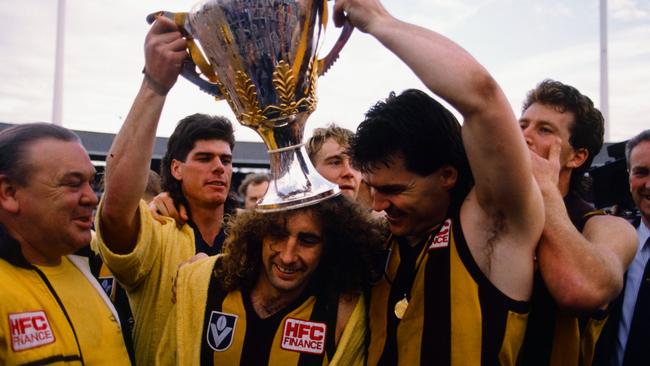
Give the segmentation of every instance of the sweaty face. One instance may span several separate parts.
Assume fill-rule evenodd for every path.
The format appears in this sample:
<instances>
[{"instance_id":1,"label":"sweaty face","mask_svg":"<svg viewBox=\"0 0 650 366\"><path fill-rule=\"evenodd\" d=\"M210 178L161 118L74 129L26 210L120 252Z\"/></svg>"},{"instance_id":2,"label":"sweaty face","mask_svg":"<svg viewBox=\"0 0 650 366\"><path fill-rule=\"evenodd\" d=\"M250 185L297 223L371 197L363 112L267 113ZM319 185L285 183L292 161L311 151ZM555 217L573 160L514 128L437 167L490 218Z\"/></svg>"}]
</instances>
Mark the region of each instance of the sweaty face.
<instances>
[{"instance_id":1,"label":"sweaty face","mask_svg":"<svg viewBox=\"0 0 650 366\"><path fill-rule=\"evenodd\" d=\"M442 168L431 174L423 177L408 170L402 158L395 158L392 163L387 166L380 164L371 172L364 174L366 183L370 186L373 198L373 210L378 211L384 211L392 233L398 236L420 236L445 218L450 201L450 195L449 191L455 183L455 178L444 178L443 170L452 168Z\"/></svg>"},{"instance_id":2,"label":"sweaty face","mask_svg":"<svg viewBox=\"0 0 650 366\"><path fill-rule=\"evenodd\" d=\"M314 158L314 165L317 171L326 179L338 185L342 193L352 199L356 199L361 179L361 173L351 167L350 159L345 151L348 146L342 146L332 139L327 139L322 146Z\"/></svg>"},{"instance_id":3,"label":"sweaty face","mask_svg":"<svg viewBox=\"0 0 650 366\"><path fill-rule=\"evenodd\" d=\"M262 259L264 269L260 274L260 283L266 288L271 288L276 294L280 294L297 296L303 291L318 266L323 249L323 239L321 227L310 210L300 210L293 213L288 212L285 220L279 223L263 238Z\"/></svg>"},{"instance_id":4,"label":"sweaty face","mask_svg":"<svg viewBox=\"0 0 650 366\"><path fill-rule=\"evenodd\" d=\"M188 154L184 162L174 160L171 165L172 175L181 182L183 193L191 205L213 206L224 204L229 191L232 173L232 153L229 144L222 140L197 140L193 148Z\"/></svg>"},{"instance_id":5,"label":"sweaty face","mask_svg":"<svg viewBox=\"0 0 650 366\"><path fill-rule=\"evenodd\" d=\"M270 182L262 182L259 184L250 183L246 189L246 195L244 201L244 209L251 209L256 207L258 200L262 199L268 188Z\"/></svg>"},{"instance_id":6,"label":"sweaty face","mask_svg":"<svg viewBox=\"0 0 650 366\"><path fill-rule=\"evenodd\" d=\"M52 139L44 139L34 143L26 150L26 160L29 164L30 175L25 187L17 187L16 196L19 206L18 216L24 224L24 238L33 245L42 246L43 251L60 256L72 253L90 243L93 220L93 211L98 201L91 185L95 174L95 170L84 148L77 142L68 142Z\"/></svg>"},{"instance_id":7,"label":"sweaty face","mask_svg":"<svg viewBox=\"0 0 650 366\"><path fill-rule=\"evenodd\" d=\"M520 120L520 125L529 149L533 151L542 157L548 159L550 148L558 136L562 141L561 146L560 161L563 168L569 159L573 150L569 142L571 136L570 129L574 121L574 116L572 112L560 112L553 107L537 103L533 103L530 107L525 110Z\"/></svg>"},{"instance_id":8,"label":"sweaty face","mask_svg":"<svg viewBox=\"0 0 650 366\"><path fill-rule=\"evenodd\" d=\"M630 191L634 201L641 213L645 223L650 226L650 141L645 141L638 144L630 153L629 160L630 170L629 175Z\"/></svg>"}]
</instances>

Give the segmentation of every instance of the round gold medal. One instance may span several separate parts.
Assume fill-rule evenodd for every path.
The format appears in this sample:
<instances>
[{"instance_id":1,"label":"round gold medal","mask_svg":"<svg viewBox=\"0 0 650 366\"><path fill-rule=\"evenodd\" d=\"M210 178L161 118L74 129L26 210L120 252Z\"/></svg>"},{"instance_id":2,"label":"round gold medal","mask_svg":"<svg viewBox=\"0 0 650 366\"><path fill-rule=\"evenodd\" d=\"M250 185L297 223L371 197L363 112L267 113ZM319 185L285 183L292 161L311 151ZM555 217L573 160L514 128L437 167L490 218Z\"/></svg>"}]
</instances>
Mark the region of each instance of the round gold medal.
<instances>
[{"instance_id":1,"label":"round gold medal","mask_svg":"<svg viewBox=\"0 0 650 366\"><path fill-rule=\"evenodd\" d=\"M394 312L396 316L398 319L402 319L408 306L408 301L406 297L404 297L404 298L396 303L394 308Z\"/></svg>"}]
</instances>

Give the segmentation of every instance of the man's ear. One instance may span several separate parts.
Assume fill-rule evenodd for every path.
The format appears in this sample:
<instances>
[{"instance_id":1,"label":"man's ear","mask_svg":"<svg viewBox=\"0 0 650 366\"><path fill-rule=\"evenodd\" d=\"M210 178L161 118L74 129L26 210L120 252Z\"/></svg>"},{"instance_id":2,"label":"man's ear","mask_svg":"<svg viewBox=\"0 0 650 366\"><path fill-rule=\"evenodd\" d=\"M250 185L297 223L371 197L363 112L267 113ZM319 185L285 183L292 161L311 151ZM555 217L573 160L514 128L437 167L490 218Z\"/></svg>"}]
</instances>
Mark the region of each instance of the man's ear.
<instances>
[{"instance_id":1,"label":"man's ear","mask_svg":"<svg viewBox=\"0 0 650 366\"><path fill-rule=\"evenodd\" d=\"M454 166L446 165L440 168L440 173L441 185L444 189L449 190L455 187L458 177L458 171Z\"/></svg>"},{"instance_id":2,"label":"man's ear","mask_svg":"<svg viewBox=\"0 0 650 366\"><path fill-rule=\"evenodd\" d=\"M180 181L182 180L182 163L176 159L172 159L170 166L171 173L174 178Z\"/></svg>"},{"instance_id":3,"label":"man's ear","mask_svg":"<svg viewBox=\"0 0 650 366\"><path fill-rule=\"evenodd\" d=\"M580 148L572 151L568 161L567 160L566 166L573 169L577 168L581 166L585 163L589 156L589 151L585 148Z\"/></svg>"},{"instance_id":4,"label":"man's ear","mask_svg":"<svg viewBox=\"0 0 650 366\"><path fill-rule=\"evenodd\" d=\"M0 208L5 211L10 213L15 214L19 212L20 206L16 196L16 191L17 185L10 178L5 175L0 174Z\"/></svg>"}]
</instances>

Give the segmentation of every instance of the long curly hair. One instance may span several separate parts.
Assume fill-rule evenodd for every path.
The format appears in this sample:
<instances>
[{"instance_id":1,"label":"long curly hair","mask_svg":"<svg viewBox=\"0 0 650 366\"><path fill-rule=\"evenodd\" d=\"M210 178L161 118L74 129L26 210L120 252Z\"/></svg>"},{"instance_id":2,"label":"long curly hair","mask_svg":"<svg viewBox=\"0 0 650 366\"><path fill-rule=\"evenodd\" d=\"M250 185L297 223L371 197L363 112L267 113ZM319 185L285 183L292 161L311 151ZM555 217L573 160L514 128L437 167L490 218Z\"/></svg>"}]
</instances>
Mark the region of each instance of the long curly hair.
<instances>
[{"instance_id":1,"label":"long curly hair","mask_svg":"<svg viewBox=\"0 0 650 366\"><path fill-rule=\"evenodd\" d=\"M224 255L215 269L213 274L223 291L231 291L241 288L251 289L255 284L262 268L262 241L268 233L274 232L295 214L299 212L309 211L321 224L324 248L318 267L310 280L309 287L316 289L322 294L333 295L343 293L357 293L365 289L377 275L373 268L373 259L381 249L386 239L386 229L382 221L375 220L361 207L343 196L338 196L308 207L276 213L261 213L253 210L241 212L230 220L227 230L228 235L224 247Z\"/></svg>"}]
</instances>

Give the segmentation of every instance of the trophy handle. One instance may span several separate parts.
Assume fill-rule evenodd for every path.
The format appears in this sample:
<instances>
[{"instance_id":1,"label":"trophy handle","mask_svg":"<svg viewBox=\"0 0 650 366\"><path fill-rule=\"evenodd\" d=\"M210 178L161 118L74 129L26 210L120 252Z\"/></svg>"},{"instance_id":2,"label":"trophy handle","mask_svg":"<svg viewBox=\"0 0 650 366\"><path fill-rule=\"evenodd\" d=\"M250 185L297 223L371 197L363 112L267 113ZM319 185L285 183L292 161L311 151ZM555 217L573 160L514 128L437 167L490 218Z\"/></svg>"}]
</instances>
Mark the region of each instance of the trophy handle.
<instances>
[{"instance_id":1,"label":"trophy handle","mask_svg":"<svg viewBox=\"0 0 650 366\"><path fill-rule=\"evenodd\" d=\"M175 22L181 33L186 39L188 51L191 57L185 60L182 65L181 74L184 78L196 85L203 91L213 96L217 99L225 99L219 87L220 81L196 44L192 35L186 24L187 12L182 12L176 13L165 11L160 11L148 15L146 18L148 24L152 24L158 17L163 16ZM208 80L202 79L201 74L205 76ZM199 74L196 70L197 66L201 73Z\"/></svg>"},{"instance_id":2,"label":"trophy handle","mask_svg":"<svg viewBox=\"0 0 650 366\"><path fill-rule=\"evenodd\" d=\"M348 21L346 21L343 27L340 35L338 39L335 44L327 55L323 58L318 61L318 75L321 76L325 74L338 58L340 52L345 45L349 39L352 33L354 26Z\"/></svg>"}]
</instances>

